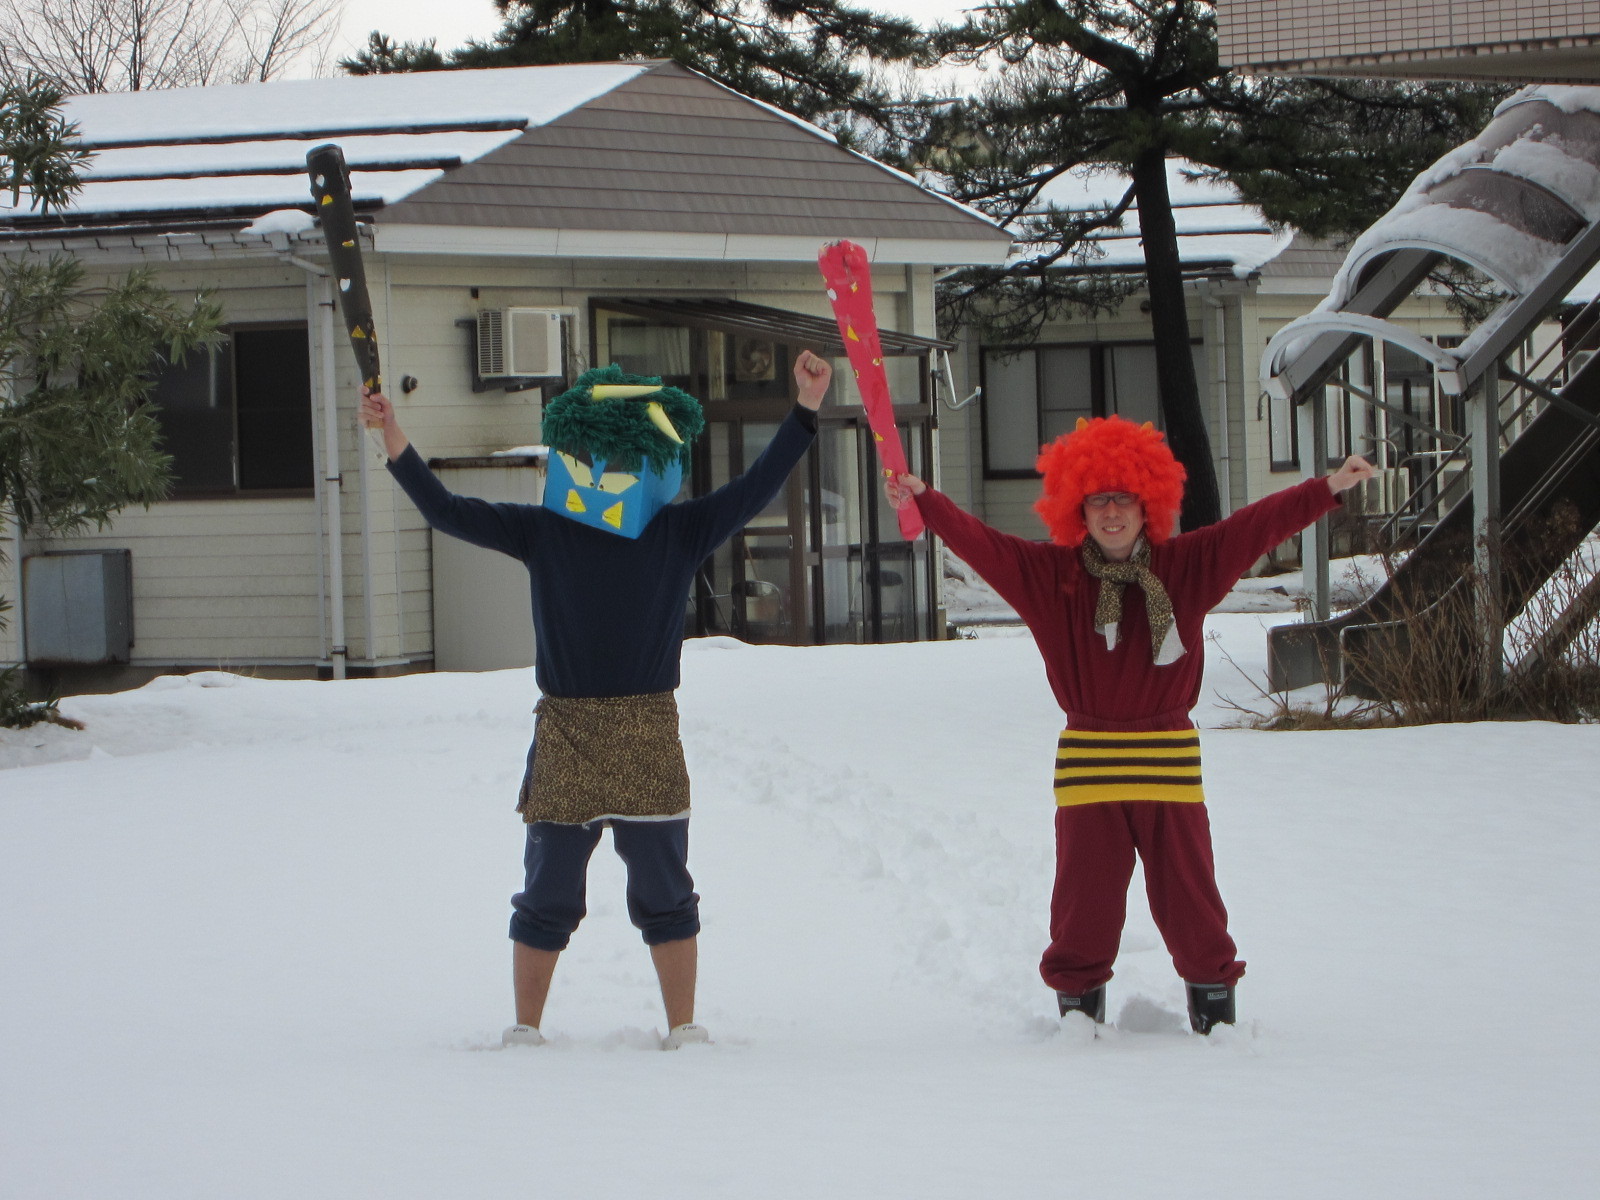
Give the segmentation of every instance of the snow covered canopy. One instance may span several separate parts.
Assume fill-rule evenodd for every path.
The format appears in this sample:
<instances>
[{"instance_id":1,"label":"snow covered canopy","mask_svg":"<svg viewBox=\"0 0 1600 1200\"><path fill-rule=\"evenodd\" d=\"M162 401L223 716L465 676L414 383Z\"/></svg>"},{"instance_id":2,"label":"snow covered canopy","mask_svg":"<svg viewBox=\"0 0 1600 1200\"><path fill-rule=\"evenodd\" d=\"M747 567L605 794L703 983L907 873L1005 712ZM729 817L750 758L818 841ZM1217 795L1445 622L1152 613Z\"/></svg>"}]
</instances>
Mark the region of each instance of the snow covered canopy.
<instances>
[{"instance_id":1,"label":"snow covered canopy","mask_svg":"<svg viewBox=\"0 0 1600 1200\"><path fill-rule=\"evenodd\" d=\"M1269 342L1262 360L1263 383L1277 394L1288 396L1316 370L1295 360L1326 357L1327 334L1348 333L1383 337L1435 361L1444 390L1457 394L1470 385L1498 339L1519 334L1507 324L1521 325L1563 299L1587 301L1600 279L1600 97L1600 87L1534 87L1507 99L1482 134L1447 154L1419 176L1393 208L1353 244L1327 298L1313 312L1281 329ZM1511 298L1453 351L1424 348L1417 337L1383 320L1428 266L1442 257L1466 264L1496 282ZM1386 270L1396 276L1393 286L1382 285ZM1416 269L1397 269L1409 256Z\"/></svg>"}]
</instances>

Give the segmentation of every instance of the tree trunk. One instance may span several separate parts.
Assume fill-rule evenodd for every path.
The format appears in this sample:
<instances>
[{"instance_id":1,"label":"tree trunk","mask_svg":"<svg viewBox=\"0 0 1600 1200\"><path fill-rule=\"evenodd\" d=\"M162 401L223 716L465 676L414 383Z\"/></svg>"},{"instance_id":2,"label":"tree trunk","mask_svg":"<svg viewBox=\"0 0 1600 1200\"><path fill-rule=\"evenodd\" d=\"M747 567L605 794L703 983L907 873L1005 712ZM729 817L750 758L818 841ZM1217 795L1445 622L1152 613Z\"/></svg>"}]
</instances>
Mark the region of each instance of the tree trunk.
<instances>
[{"instance_id":1,"label":"tree trunk","mask_svg":"<svg viewBox=\"0 0 1600 1200\"><path fill-rule=\"evenodd\" d=\"M1146 149L1131 166L1145 260L1159 397L1168 444L1188 472L1180 523L1185 532L1220 520L1221 510L1212 452L1195 369L1176 233L1166 175L1165 153L1159 149Z\"/></svg>"}]
</instances>

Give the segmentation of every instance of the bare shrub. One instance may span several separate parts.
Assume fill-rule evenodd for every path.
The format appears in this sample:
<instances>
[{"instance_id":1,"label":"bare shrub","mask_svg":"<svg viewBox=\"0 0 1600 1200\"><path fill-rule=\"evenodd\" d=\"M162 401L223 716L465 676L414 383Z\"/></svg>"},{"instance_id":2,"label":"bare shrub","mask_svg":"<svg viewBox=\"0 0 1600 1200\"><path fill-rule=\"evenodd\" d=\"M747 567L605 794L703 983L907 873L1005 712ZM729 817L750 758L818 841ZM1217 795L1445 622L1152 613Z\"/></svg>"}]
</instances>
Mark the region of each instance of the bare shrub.
<instances>
[{"instance_id":1,"label":"bare shrub","mask_svg":"<svg viewBox=\"0 0 1600 1200\"><path fill-rule=\"evenodd\" d=\"M1600 632L1595 623L1600 591L1595 580L1593 544L1585 541L1574 555L1562 554L1574 539L1570 512L1555 518L1567 528L1550 528L1505 547L1499 589L1504 617L1500 663L1486 662L1490 636L1482 630L1478 568L1464 546L1431 571L1393 572L1384 596L1387 621L1344 630L1344 692L1366 698L1397 725L1501 719L1537 719L1572 722L1600 719Z\"/></svg>"}]
</instances>

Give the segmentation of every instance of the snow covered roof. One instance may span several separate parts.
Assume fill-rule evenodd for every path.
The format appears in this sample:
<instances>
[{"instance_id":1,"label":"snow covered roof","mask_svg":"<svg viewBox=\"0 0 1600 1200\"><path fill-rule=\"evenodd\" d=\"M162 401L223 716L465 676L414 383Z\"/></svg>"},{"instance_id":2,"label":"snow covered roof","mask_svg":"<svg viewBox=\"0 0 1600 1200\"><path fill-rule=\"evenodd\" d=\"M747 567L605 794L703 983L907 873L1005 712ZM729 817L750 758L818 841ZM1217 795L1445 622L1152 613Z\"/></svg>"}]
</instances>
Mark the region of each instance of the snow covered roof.
<instances>
[{"instance_id":1,"label":"snow covered roof","mask_svg":"<svg viewBox=\"0 0 1600 1200\"><path fill-rule=\"evenodd\" d=\"M1010 237L987 219L850 150L825 132L668 61L632 62L409 73L71 97L64 109L93 155L70 207L42 215L25 193L16 207L0 196L0 245L96 237L165 241L171 254L185 237L212 247L234 244L265 214L312 207L305 155L314 146L336 141L345 153L355 205L375 230L375 248L434 253L810 260L820 241L848 237L867 245L877 260L958 265L1002 260ZM277 233L309 240L315 235L279 220Z\"/></svg>"},{"instance_id":2,"label":"snow covered roof","mask_svg":"<svg viewBox=\"0 0 1600 1200\"><path fill-rule=\"evenodd\" d=\"M418 191L453 167L479 159L528 129L546 124L640 75L651 64L627 63L378 75L70 97L63 115L78 126L81 143L96 154L83 172L84 185L68 211L68 217L185 211L232 213L309 204L305 152L317 145L336 140L343 147L357 204L392 203ZM16 208L0 197L0 221L32 214L31 198L25 194Z\"/></svg>"},{"instance_id":3,"label":"snow covered roof","mask_svg":"<svg viewBox=\"0 0 1600 1200\"><path fill-rule=\"evenodd\" d=\"M1200 168L1189 160L1174 157L1167 160L1167 178L1177 232L1180 259L1186 269L1225 270L1242 278L1260 269L1283 252L1294 238L1291 230L1274 231L1258 208L1244 203L1235 188L1221 181L1197 178ZM1118 205L1132 182L1121 170L1103 166L1083 166L1066 173L1048 185L1040 195L1040 211L1049 203L1066 212L1086 212ZM1093 232L1085 240L1091 251L1083 265L1090 269L1143 269L1144 262L1135 203L1116 225Z\"/></svg>"}]
</instances>

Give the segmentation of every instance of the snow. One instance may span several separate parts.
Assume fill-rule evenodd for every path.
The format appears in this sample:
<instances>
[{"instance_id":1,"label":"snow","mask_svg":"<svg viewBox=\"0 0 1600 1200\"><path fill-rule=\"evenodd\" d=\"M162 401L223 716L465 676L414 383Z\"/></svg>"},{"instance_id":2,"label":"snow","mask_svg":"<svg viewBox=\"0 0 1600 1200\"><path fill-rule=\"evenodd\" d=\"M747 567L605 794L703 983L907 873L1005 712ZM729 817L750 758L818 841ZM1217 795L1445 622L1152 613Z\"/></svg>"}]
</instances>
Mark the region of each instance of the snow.
<instances>
[{"instance_id":1,"label":"snow","mask_svg":"<svg viewBox=\"0 0 1600 1200\"><path fill-rule=\"evenodd\" d=\"M1588 112L1600 113L1600 87L1572 85L1541 85L1535 89L1526 89L1503 102L1497 111L1501 111L1530 91L1537 91L1539 96L1567 113Z\"/></svg>"},{"instance_id":2,"label":"snow","mask_svg":"<svg viewBox=\"0 0 1600 1200\"><path fill-rule=\"evenodd\" d=\"M1566 143L1553 139L1538 141L1523 139L1507 145L1493 159L1494 168L1531 180L1541 185L1592 221L1600 218L1600 168L1565 150ZM1600 155L1600 146L1572 148L1583 152Z\"/></svg>"},{"instance_id":3,"label":"snow","mask_svg":"<svg viewBox=\"0 0 1600 1200\"><path fill-rule=\"evenodd\" d=\"M331 140L326 136L308 138L167 146L141 146L97 151L81 174L89 184L106 175L122 178L167 178L177 173L305 171L307 152ZM456 157L471 162L521 135L521 128L502 130L339 136L336 140L349 166L360 167Z\"/></svg>"},{"instance_id":4,"label":"snow","mask_svg":"<svg viewBox=\"0 0 1600 1200\"><path fill-rule=\"evenodd\" d=\"M1244 278L1281 254L1293 240L1293 231L1249 233L1230 230L1223 232L1189 231L1180 232L1177 241L1180 260L1185 263L1227 262L1237 277ZM1091 235L1086 241L1099 251L1087 261L1097 267L1127 267L1143 270L1145 265L1140 239L1136 233L1109 236ZM1033 257L1039 252L1031 246L1026 254L1013 254L1012 261Z\"/></svg>"},{"instance_id":5,"label":"snow","mask_svg":"<svg viewBox=\"0 0 1600 1200\"><path fill-rule=\"evenodd\" d=\"M1363 268L1373 256L1405 245L1439 250L1476 266L1520 295L1530 289L1553 268L1563 248L1524 233L1491 216L1432 202L1430 191L1471 166L1483 164L1525 175L1579 208L1591 222L1600 218L1600 173L1580 156L1568 154L1563 142L1534 140L1537 127L1503 147L1480 136L1451 150L1417 176L1392 209L1354 242L1321 310L1342 308ZM1497 106L1496 117L1520 103L1544 99L1564 111L1600 110L1600 88L1539 86L1524 89ZM1592 148L1572 147L1584 155ZM1483 134L1495 128L1492 121Z\"/></svg>"},{"instance_id":6,"label":"snow","mask_svg":"<svg viewBox=\"0 0 1600 1200\"><path fill-rule=\"evenodd\" d=\"M1049 769L1059 720L1027 636L875 647L747 647L723 638L689 643L680 698L695 793L693 868L705 902L699 1015L717 1044L667 1055L652 1049L662 1024L647 955L626 920L619 863L604 847L590 869L590 915L560 964L539 1050L492 1050L510 1018L505 900L519 885L522 830L512 809L535 693L529 670L335 683L268 681L213 672L62 703L89 728L0 732L0 1022L0 1194L11 1200L330 1197L957 1198L1068 1194L1156 1200L1216 1187L1241 1200L1588 1195L1599 1167L1600 1027L1594 1020L1600 811L1592 802L1600 727L1525 723L1275 735L1226 727L1253 690L1217 650L1259 675L1269 617L1216 615L1202 720L1220 880L1250 972L1240 988L1241 1026L1204 1040L1182 1032L1182 995L1136 886L1109 1009L1117 1027L1087 1045L1061 1033L1037 974L1051 874Z\"/></svg>"},{"instance_id":7,"label":"snow","mask_svg":"<svg viewBox=\"0 0 1600 1200\"><path fill-rule=\"evenodd\" d=\"M97 152L84 171L84 183L67 210L78 214L284 206L307 203L306 152L316 145L338 141L352 170L352 193L358 202L394 203L441 177L438 169L387 170L387 165L453 158L469 163L521 135L523 128L545 125L638 76L649 64L638 62L394 74L74 96L64 101L63 116L77 125L81 142ZM32 196L25 191L14 206L8 193L0 197L0 217L32 211ZM499 122L516 127L488 131L461 127Z\"/></svg>"},{"instance_id":8,"label":"snow","mask_svg":"<svg viewBox=\"0 0 1600 1200\"><path fill-rule=\"evenodd\" d=\"M311 214L299 209L289 208L270 211L257 218L241 232L264 236L276 233L295 235L307 233L315 227L315 221Z\"/></svg>"},{"instance_id":9,"label":"snow","mask_svg":"<svg viewBox=\"0 0 1600 1200\"><path fill-rule=\"evenodd\" d=\"M1258 208L1243 203L1236 188L1224 181L1196 176L1200 168L1190 160L1172 156L1165 164L1181 262L1188 263L1228 262L1237 278L1245 278L1279 256L1293 240L1293 230L1274 231ZM1050 203L1067 212L1083 212L1116 206L1125 194L1131 181L1123 170L1100 164L1089 164L1067 171L1046 185L1039 196L1041 207ZM1144 269L1135 205L1129 209L1116 227L1091 233L1084 241L1090 249L1087 262L1098 268L1122 267ZM1039 249L1026 247L1011 258L1014 262L1037 255Z\"/></svg>"},{"instance_id":10,"label":"snow","mask_svg":"<svg viewBox=\"0 0 1600 1200\"><path fill-rule=\"evenodd\" d=\"M1123 170L1102 164L1092 164L1071 169L1046 184L1039 200L1074 210L1096 207L1109 207L1119 203L1130 186L1131 177ZM1175 155L1165 161L1169 196L1176 209L1208 205L1239 210L1241 204L1237 190L1224 181L1197 175L1201 168L1190 160ZM1259 210L1248 209L1259 218Z\"/></svg>"},{"instance_id":11,"label":"snow","mask_svg":"<svg viewBox=\"0 0 1600 1200\"><path fill-rule=\"evenodd\" d=\"M553 66L348 76L321 79L73 96L64 103L63 116L80 126L80 136L89 146L202 138L244 139L290 131L385 131L407 126L449 128L469 123L524 121L530 126L544 125L631 80L648 68L644 63L603 63Z\"/></svg>"},{"instance_id":12,"label":"snow","mask_svg":"<svg viewBox=\"0 0 1600 1200\"><path fill-rule=\"evenodd\" d=\"M248 207L283 207L299 203L310 204L310 186L302 157L300 171L289 174L227 176L192 179L142 179L101 183L85 183L68 210L74 213L158 212L177 209L188 210ZM397 202L444 175L441 169L411 169L391 171L350 171L350 187L354 202ZM27 211L32 198L24 193L20 204L14 210L7 195L0 197L0 217L11 211Z\"/></svg>"}]
</instances>

